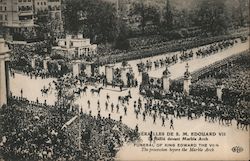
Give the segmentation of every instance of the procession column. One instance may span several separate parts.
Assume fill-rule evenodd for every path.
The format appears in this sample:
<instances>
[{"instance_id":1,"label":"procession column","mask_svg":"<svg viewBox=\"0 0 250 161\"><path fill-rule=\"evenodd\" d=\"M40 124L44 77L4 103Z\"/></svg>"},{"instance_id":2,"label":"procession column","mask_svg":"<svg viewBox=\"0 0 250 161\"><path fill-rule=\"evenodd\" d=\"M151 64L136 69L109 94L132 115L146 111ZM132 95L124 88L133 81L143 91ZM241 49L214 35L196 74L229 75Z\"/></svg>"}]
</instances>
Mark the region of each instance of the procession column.
<instances>
[{"instance_id":1,"label":"procession column","mask_svg":"<svg viewBox=\"0 0 250 161\"><path fill-rule=\"evenodd\" d=\"M80 72L80 67L81 61L79 60L74 60L72 61L73 65L73 74L74 78L75 76L79 76Z\"/></svg>"},{"instance_id":2,"label":"procession column","mask_svg":"<svg viewBox=\"0 0 250 161\"><path fill-rule=\"evenodd\" d=\"M163 85L162 83L163 87L163 89L165 92L169 92L170 84L170 78L171 74L168 69L168 68L167 66L164 72L163 71L162 81Z\"/></svg>"},{"instance_id":3,"label":"procession column","mask_svg":"<svg viewBox=\"0 0 250 161\"><path fill-rule=\"evenodd\" d=\"M105 73L107 81L107 83L112 84L114 73L114 65L110 64L106 64L108 65L105 65Z\"/></svg>"},{"instance_id":4,"label":"procession column","mask_svg":"<svg viewBox=\"0 0 250 161\"><path fill-rule=\"evenodd\" d=\"M10 51L8 47L5 43L4 39L0 39L0 72L0 107L2 107L2 105L7 104L7 100L10 92L9 89L9 78L8 71L9 53Z\"/></svg>"},{"instance_id":5,"label":"procession column","mask_svg":"<svg viewBox=\"0 0 250 161\"><path fill-rule=\"evenodd\" d=\"M191 74L188 70L189 67L188 62L186 66L185 65L186 69L186 73L185 71L184 76L183 89L183 93L187 96L189 96L190 91L191 79L192 79Z\"/></svg>"}]
</instances>

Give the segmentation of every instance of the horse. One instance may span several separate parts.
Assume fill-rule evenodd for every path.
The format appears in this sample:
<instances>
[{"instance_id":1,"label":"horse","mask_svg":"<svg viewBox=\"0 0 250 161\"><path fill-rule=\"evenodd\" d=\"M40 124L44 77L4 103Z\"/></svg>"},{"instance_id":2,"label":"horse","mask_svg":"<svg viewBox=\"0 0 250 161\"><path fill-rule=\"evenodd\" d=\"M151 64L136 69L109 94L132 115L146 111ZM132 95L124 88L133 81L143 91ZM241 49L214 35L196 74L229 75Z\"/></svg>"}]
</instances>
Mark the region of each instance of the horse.
<instances>
[{"instance_id":1,"label":"horse","mask_svg":"<svg viewBox=\"0 0 250 161\"><path fill-rule=\"evenodd\" d=\"M250 122L249 121L249 120L241 118L237 119L237 127L238 129L240 124L240 127L243 131L244 127L247 131L248 129L247 128Z\"/></svg>"},{"instance_id":2,"label":"horse","mask_svg":"<svg viewBox=\"0 0 250 161\"><path fill-rule=\"evenodd\" d=\"M210 119L208 120L214 122L216 118L216 113L210 110L209 111L205 111L204 115L205 113L205 121L208 119Z\"/></svg>"},{"instance_id":3,"label":"horse","mask_svg":"<svg viewBox=\"0 0 250 161\"><path fill-rule=\"evenodd\" d=\"M118 98L118 102L122 101L120 102L124 103L127 102L128 105L128 103L130 98L133 98L129 95L125 96L119 96Z\"/></svg>"},{"instance_id":4,"label":"horse","mask_svg":"<svg viewBox=\"0 0 250 161\"><path fill-rule=\"evenodd\" d=\"M45 94L48 95L49 88L43 88L42 90L41 88L42 96Z\"/></svg>"},{"instance_id":5,"label":"horse","mask_svg":"<svg viewBox=\"0 0 250 161\"><path fill-rule=\"evenodd\" d=\"M226 124L231 124L232 126L232 121L233 117L232 116L223 114L224 115L221 115L219 119L219 124L221 121L223 125L225 121Z\"/></svg>"},{"instance_id":6,"label":"horse","mask_svg":"<svg viewBox=\"0 0 250 161\"><path fill-rule=\"evenodd\" d=\"M84 93L86 93L86 90L89 88L86 86L83 88L78 88L78 91L75 91L74 93L79 95L83 92Z\"/></svg>"},{"instance_id":7,"label":"horse","mask_svg":"<svg viewBox=\"0 0 250 161\"><path fill-rule=\"evenodd\" d=\"M91 89L91 92L92 94L97 93L99 95L100 94L100 90L104 88L101 87L97 89Z\"/></svg>"},{"instance_id":8,"label":"horse","mask_svg":"<svg viewBox=\"0 0 250 161\"><path fill-rule=\"evenodd\" d=\"M74 91L74 93L80 95L81 93L80 87L77 91Z\"/></svg>"},{"instance_id":9,"label":"horse","mask_svg":"<svg viewBox=\"0 0 250 161\"><path fill-rule=\"evenodd\" d=\"M83 92L83 94L86 94L86 92L88 88L86 85L82 90L81 88L81 92Z\"/></svg>"}]
</instances>

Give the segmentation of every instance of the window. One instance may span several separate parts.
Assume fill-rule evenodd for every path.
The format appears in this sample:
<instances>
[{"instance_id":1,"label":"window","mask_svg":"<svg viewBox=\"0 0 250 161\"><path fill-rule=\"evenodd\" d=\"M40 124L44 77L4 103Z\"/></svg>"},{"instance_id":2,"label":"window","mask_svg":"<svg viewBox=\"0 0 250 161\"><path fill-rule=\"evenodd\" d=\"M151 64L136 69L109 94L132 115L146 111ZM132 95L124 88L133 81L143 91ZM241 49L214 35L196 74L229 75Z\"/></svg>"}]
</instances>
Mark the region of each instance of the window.
<instances>
[{"instance_id":1,"label":"window","mask_svg":"<svg viewBox=\"0 0 250 161\"><path fill-rule=\"evenodd\" d=\"M7 11L7 7L5 5L5 11Z\"/></svg>"},{"instance_id":2,"label":"window","mask_svg":"<svg viewBox=\"0 0 250 161\"><path fill-rule=\"evenodd\" d=\"M2 6L0 6L0 11L2 11Z\"/></svg>"},{"instance_id":3,"label":"window","mask_svg":"<svg viewBox=\"0 0 250 161\"><path fill-rule=\"evenodd\" d=\"M28 2L31 2L31 0L28 0Z\"/></svg>"},{"instance_id":4,"label":"window","mask_svg":"<svg viewBox=\"0 0 250 161\"><path fill-rule=\"evenodd\" d=\"M3 20L3 15L0 14L0 21Z\"/></svg>"},{"instance_id":5,"label":"window","mask_svg":"<svg viewBox=\"0 0 250 161\"><path fill-rule=\"evenodd\" d=\"M22 0L17 1L20 2L22 2Z\"/></svg>"},{"instance_id":6,"label":"window","mask_svg":"<svg viewBox=\"0 0 250 161\"><path fill-rule=\"evenodd\" d=\"M23 0L23 2L26 2L28 0Z\"/></svg>"},{"instance_id":7,"label":"window","mask_svg":"<svg viewBox=\"0 0 250 161\"><path fill-rule=\"evenodd\" d=\"M44 5L46 5L46 2L44 2Z\"/></svg>"},{"instance_id":8,"label":"window","mask_svg":"<svg viewBox=\"0 0 250 161\"><path fill-rule=\"evenodd\" d=\"M7 15L5 15L5 19L7 22Z\"/></svg>"}]
</instances>

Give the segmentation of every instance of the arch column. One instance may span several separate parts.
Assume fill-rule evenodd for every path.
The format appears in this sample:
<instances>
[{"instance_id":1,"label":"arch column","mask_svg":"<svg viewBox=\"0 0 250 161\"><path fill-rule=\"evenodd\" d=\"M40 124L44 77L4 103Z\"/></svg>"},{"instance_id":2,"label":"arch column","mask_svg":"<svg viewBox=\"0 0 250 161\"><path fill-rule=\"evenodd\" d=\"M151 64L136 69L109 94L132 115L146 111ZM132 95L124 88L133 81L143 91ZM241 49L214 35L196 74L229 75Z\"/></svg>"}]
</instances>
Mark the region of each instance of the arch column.
<instances>
[{"instance_id":1,"label":"arch column","mask_svg":"<svg viewBox=\"0 0 250 161\"><path fill-rule=\"evenodd\" d=\"M36 66L36 61L37 57L36 55L32 57L31 62L31 66L34 70Z\"/></svg>"},{"instance_id":2,"label":"arch column","mask_svg":"<svg viewBox=\"0 0 250 161\"><path fill-rule=\"evenodd\" d=\"M123 82L125 87L126 86L128 85L127 78L127 72L126 68L121 68L121 79Z\"/></svg>"},{"instance_id":3,"label":"arch column","mask_svg":"<svg viewBox=\"0 0 250 161\"><path fill-rule=\"evenodd\" d=\"M186 66L185 65L186 69L186 73L185 71L184 76L183 89L183 93L187 96L189 96L190 92L191 78L192 80L191 74L188 70L189 67L188 62Z\"/></svg>"},{"instance_id":4,"label":"arch column","mask_svg":"<svg viewBox=\"0 0 250 161\"><path fill-rule=\"evenodd\" d=\"M1 109L2 105L7 104L8 97L10 93L9 88L9 75L8 71L9 53L10 51L8 47L5 43L4 39L0 39L0 72L0 107Z\"/></svg>"},{"instance_id":5,"label":"arch column","mask_svg":"<svg viewBox=\"0 0 250 161\"><path fill-rule=\"evenodd\" d=\"M170 90L169 91L170 87L170 77L171 75L167 67L166 68L164 72L163 71L162 81L163 85L162 83L163 89L164 91L169 92Z\"/></svg>"},{"instance_id":6,"label":"arch column","mask_svg":"<svg viewBox=\"0 0 250 161\"><path fill-rule=\"evenodd\" d=\"M81 61L79 60L74 60L73 62L72 60L73 66L73 74L74 78L75 76L79 76L80 72L80 67Z\"/></svg>"},{"instance_id":7,"label":"arch column","mask_svg":"<svg viewBox=\"0 0 250 161\"><path fill-rule=\"evenodd\" d=\"M92 75L92 65L93 63L86 62L85 65L86 69L85 70L85 74L88 76L86 77L91 77Z\"/></svg>"},{"instance_id":8,"label":"arch column","mask_svg":"<svg viewBox=\"0 0 250 161\"><path fill-rule=\"evenodd\" d=\"M121 80L123 81L124 85L124 86L128 86L128 78L127 73L130 73L128 72L132 73L132 69L131 66L127 65L127 66L121 68Z\"/></svg>"},{"instance_id":9,"label":"arch column","mask_svg":"<svg viewBox=\"0 0 250 161\"><path fill-rule=\"evenodd\" d=\"M113 80L114 74L114 68L113 70L114 66L115 65L110 64L106 64L108 65L105 65L105 76L106 74L107 83L110 83L111 84Z\"/></svg>"}]
</instances>

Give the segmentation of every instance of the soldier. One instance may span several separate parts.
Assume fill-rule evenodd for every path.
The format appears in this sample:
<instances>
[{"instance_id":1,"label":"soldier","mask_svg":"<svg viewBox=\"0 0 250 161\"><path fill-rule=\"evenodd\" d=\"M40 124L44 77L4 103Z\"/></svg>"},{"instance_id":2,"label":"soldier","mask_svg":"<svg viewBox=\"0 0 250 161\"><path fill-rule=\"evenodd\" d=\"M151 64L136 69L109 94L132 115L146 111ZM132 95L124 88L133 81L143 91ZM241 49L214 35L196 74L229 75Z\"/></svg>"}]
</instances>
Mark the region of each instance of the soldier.
<instances>
[{"instance_id":1,"label":"soldier","mask_svg":"<svg viewBox=\"0 0 250 161\"><path fill-rule=\"evenodd\" d=\"M162 126L166 127L165 126L165 117L162 117Z\"/></svg>"},{"instance_id":2,"label":"soldier","mask_svg":"<svg viewBox=\"0 0 250 161\"><path fill-rule=\"evenodd\" d=\"M112 102L111 107L111 112L113 112L114 108L114 104Z\"/></svg>"},{"instance_id":3,"label":"soldier","mask_svg":"<svg viewBox=\"0 0 250 161\"><path fill-rule=\"evenodd\" d=\"M135 109L137 105L136 106L136 101L134 101L134 109Z\"/></svg>"},{"instance_id":4,"label":"soldier","mask_svg":"<svg viewBox=\"0 0 250 161\"><path fill-rule=\"evenodd\" d=\"M143 121L147 121L145 119L146 115L145 110L143 113Z\"/></svg>"},{"instance_id":5,"label":"soldier","mask_svg":"<svg viewBox=\"0 0 250 161\"><path fill-rule=\"evenodd\" d=\"M20 93L21 91L21 99L23 96L23 89L21 89Z\"/></svg>"},{"instance_id":6,"label":"soldier","mask_svg":"<svg viewBox=\"0 0 250 161\"><path fill-rule=\"evenodd\" d=\"M90 101L89 100L87 101L88 107L89 109L90 107Z\"/></svg>"},{"instance_id":7,"label":"soldier","mask_svg":"<svg viewBox=\"0 0 250 161\"><path fill-rule=\"evenodd\" d=\"M100 109L100 104L99 100L97 101L98 109Z\"/></svg>"},{"instance_id":8,"label":"soldier","mask_svg":"<svg viewBox=\"0 0 250 161\"><path fill-rule=\"evenodd\" d=\"M137 133L139 131L138 124L135 126L135 132Z\"/></svg>"},{"instance_id":9,"label":"soldier","mask_svg":"<svg viewBox=\"0 0 250 161\"><path fill-rule=\"evenodd\" d=\"M139 111L137 110L135 110L136 115L136 119L138 119L138 115Z\"/></svg>"},{"instance_id":10,"label":"soldier","mask_svg":"<svg viewBox=\"0 0 250 161\"><path fill-rule=\"evenodd\" d=\"M156 124L156 114L154 114L153 117L153 123Z\"/></svg>"},{"instance_id":11,"label":"soldier","mask_svg":"<svg viewBox=\"0 0 250 161\"><path fill-rule=\"evenodd\" d=\"M170 124L170 130L172 128L174 131L173 123L173 119L171 117Z\"/></svg>"},{"instance_id":12,"label":"soldier","mask_svg":"<svg viewBox=\"0 0 250 161\"><path fill-rule=\"evenodd\" d=\"M119 113L119 105L118 104L116 105L117 113Z\"/></svg>"},{"instance_id":13,"label":"soldier","mask_svg":"<svg viewBox=\"0 0 250 161\"><path fill-rule=\"evenodd\" d=\"M98 111L98 113L97 117L100 119L101 118L100 111Z\"/></svg>"},{"instance_id":14,"label":"soldier","mask_svg":"<svg viewBox=\"0 0 250 161\"><path fill-rule=\"evenodd\" d=\"M106 96L106 97L109 103L110 95L109 97L108 92Z\"/></svg>"},{"instance_id":15,"label":"soldier","mask_svg":"<svg viewBox=\"0 0 250 161\"><path fill-rule=\"evenodd\" d=\"M106 108L105 108L107 112L108 108L108 104L106 100L105 104Z\"/></svg>"},{"instance_id":16,"label":"soldier","mask_svg":"<svg viewBox=\"0 0 250 161\"><path fill-rule=\"evenodd\" d=\"M127 115L127 107L125 105L124 110L124 114Z\"/></svg>"}]
</instances>

